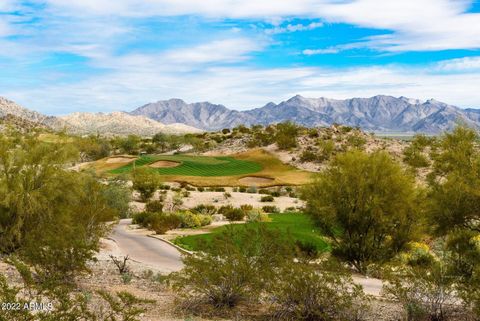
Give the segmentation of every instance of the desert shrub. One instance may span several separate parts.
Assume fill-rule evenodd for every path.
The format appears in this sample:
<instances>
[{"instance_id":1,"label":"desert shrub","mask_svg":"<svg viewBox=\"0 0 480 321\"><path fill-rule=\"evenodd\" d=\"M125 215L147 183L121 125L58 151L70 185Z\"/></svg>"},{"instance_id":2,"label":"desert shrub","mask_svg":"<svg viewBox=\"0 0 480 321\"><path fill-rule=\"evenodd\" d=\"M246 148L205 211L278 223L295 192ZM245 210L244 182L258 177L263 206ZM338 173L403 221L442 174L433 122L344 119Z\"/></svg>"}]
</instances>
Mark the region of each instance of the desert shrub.
<instances>
[{"instance_id":1,"label":"desert shrub","mask_svg":"<svg viewBox=\"0 0 480 321\"><path fill-rule=\"evenodd\" d=\"M262 202L272 202L274 201L274 197L270 195L266 195L268 196L262 196L260 200Z\"/></svg>"},{"instance_id":2,"label":"desert shrub","mask_svg":"<svg viewBox=\"0 0 480 321\"><path fill-rule=\"evenodd\" d=\"M225 192L225 188L223 187L215 187L214 190L216 192Z\"/></svg>"},{"instance_id":3,"label":"desert shrub","mask_svg":"<svg viewBox=\"0 0 480 321\"><path fill-rule=\"evenodd\" d=\"M154 171L148 168L142 167L136 170L133 174L133 189L137 190L140 194L143 200L145 201L151 198L156 190L160 185L160 175Z\"/></svg>"},{"instance_id":4,"label":"desert shrub","mask_svg":"<svg viewBox=\"0 0 480 321\"><path fill-rule=\"evenodd\" d=\"M272 191L270 195L273 197L280 197L282 193L281 194L281 190L275 190L277 191Z\"/></svg>"},{"instance_id":5,"label":"desert shrub","mask_svg":"<svg viewBox=\"0 0 480 321\"><path fill-rule=\"evenodd\" d=\"M231 193L227 192L226 191L223 195L225 199L231 198L232 197Z\"/></svg>"},{"instance_id":6,"label":"desert shrub","mask_svg":"<svg viewBox=\"0 0 480 321\"><path fill-rule=\"evenodd\" d=\"M455 302L455 290L454 286L455 278L448 274L448 269L439 260L429 265L425 266L405 266L395 267L390 274L386 274L388 282L384 287L384 290L388 296L392 297L400 302L404 309L405 317L409 320L436 320L440 321L449 320L457 320L454 316L456 311L450 303Z\"/></svg>"},{"instance_id":7,"label":"desert shrub","mask_svg":"<svg viewBox=\"0 0 480 321\"><path fill-rule=\"evenodd\" d=\"M217 214L222 214L224 215L229 211L233 209L233 206L229 204L230 205L224 205L219 208L217 212L219 213Z\"/></svg>"},{"instance_id":8,"label":"desert shrub","mask_svg":"<svg viewBox=\"0 0 480 321\"><path fill-rule=\"evenodd\" d=\"M403 154L403 158L404 162L413 167L416 168L426 167L430 165L430 162L424 153L425 147L428 146L430 141L429 138L423 135L415 135L409 146L404 149Z\"/></svg>"},{"instance_id":9,"label":"desert shrub","mask_svg":"<svg viewBox=\"0 0 480 321\"><path fill-rule=\"evenodd\" d=\"M130 208L129 203L132 197L131 189L127 187L124 181L111 181L105 188L103 193L106 200L110 208L115 209L117 217L124 218L129 217L130 213Z\"/></svg>"},{"instance_id":10,"label":"desert shrub","mask_svg":"<svg viewBox=\"0 0 480 321\"><path fill-rule=\"evenodd\" d=\"M194 208L191 210L199 214L210 215L212 215L216 213L217 211L216 207L214 205L208 204L202 204L198 205Z\"/></svg>"},{"instance_id":11,"label":"desert shrub","mask_svg":"<svg viewBox=\"0 0 480 321\"><path fill-rule=\"evenodd\" d=\"M297 137L299 129L297 125L291 122L283 122L285 123L280 123L276 125L277 131L275 137L275 141L280 149L289 149L297 146Z\"/></svg>"},{"instance_id":12,"label":"desert shrub","mask_svg":"<svg viewBox=\"0 0 480 321\"><path fill-rule=\"evenodd\" d=\"M278 207L269 205L265 205L267 206L263 206L262 209L265 213L280 213L280 209Z\"/></svg>"},{"instance_id":13,"label":"desert shrub","mask_svg":"<svg viewBox=\"0 0 480 321\"><path fill-rule=\"evenodd\" d=\"M248 193L257 193L257 187L255 186L251 186L245 191Z\"/></svg>"},{"instance_id":14,"label":"desert shrub","mask_svg":"<svg viewBox=\"0 0 480 321\"><path fill-rule=\"evenodd\" d=\"M359 149L363 148L367 141L365 137L363 137L358 134L354 134L347 137L347 144L352 147Z\"/></svg>"},{"instance_id":15,"label":"desert shrub","mask_svg":"<svg viewBox=\"0 0 480 321\"><path fill-rule=\"evenodd\" d=\"M372 263L382 263L392 258L406 247L408 243L418 237L423 207L423 195L415 184L414 178L408 175L399 164L392 160L388 154L381 152L370 154L361 151L355 150L338 156L330 168L318 175L315 181L304 189L302 197L307 201L306 210L312 217L325 234L332 239L333 247L332 254L354 266L360 273L365 273L368 265Z\"/></svg>"},{"instance_id":16,"label":"desert shrub","mask_svg":"<svg viewBox=\"0 0 480 321\"><path fill-rule=\"evenodd\" d=\"M137 224L141 226L146 227L148 223L149 219L149 216L152 214L149 212L138 212L140 213L135 213L132 217L132 222L133 224Z\"/></svg>"},{"instance_id":17,"label":"desert shrub","mask_svg":"<svg viewBox=\"0 0 480 321\"><path fill-rule=\"evenodd\" d=\"M204 192L205 190L205 188L203 187L197 187L197 191L200 192Z\"/></svg>"},{"instance_id":18,"label":"desert shrub","mask_svg":"<svg viewBox=\"0 0 480 321\"><path fill-rule=\"evenodd\" d=\"M271 192L267 189L259 189L258 192L259 194L263 194L270 195Z\"/></svg>"},{"instance_id":19,"label":"desert shrub","mask_svg":"<svg viewBox=\"0 0 480 321\"><path fill-rule=\"evenodd\" d=\"M160 184L159 187L160 190L170 190L171 186L166 184Z\"/></svg>"},{"instance_id":20,"label":"desert shrub","mask_svg":"<svg viewBox=\"0 0 480 321\"><path fill-rule=\"evenodd\" d=\"M184 212L179 212L175 215L180 219L181 225L180 223L180 227L187 228L196 228L207 225L211 224L212 219L210 215L199 214L195 214L189 211L182 211Z\"/></svg>"},{"instance_id":21,"label":"desert shrub","mask_svg":"<svg viewBox=\"0 0 480 321\"><path fill-rule=\"evenodd\" d=\"M246 212L247 221L249 222L266 222L270 221L270 219L267 214L258 209L251 209L247 211Z\"/></svg>"},{"instance_id":22,"label":"desert shrub","mask_svg":"<svg viewBox=\"0 0 480 321\"><path fill-rule=\"evenodd\" d=\"M272 280L274 268L291 256L293 252L288 239L278 232L267 229L263 226L247 227L241 232L230 227L220 234L213 236L211 241L205 245L205 250L195 255L184 257L185 268L172 276L172 284L174 289L183 300L185 308L196 311L202 311L203 306L207 306L218 309L235 307L242 303L248 303L257 302L264 288L269 285Z\"/></svg>"},{"instance_id":23,"label":"desert shrub","mask_svg":"<svg viewBox=\"0 0 480 321\"><path fill-rule=\"evenodd\" d=\"M196 188L189 186L188 186L184 188L188 191L195 191L196 189Z\"/></svg>"},{"instance_id":24,"label":"desert shrub","mask_svg":"<svg viewBox=\"0 0 480 321\"><path fill-rule=\"evenodd\" d=\"M90 292L83 289L62 285L49 286L44 283L31 282L34 278L29 268L21 262L22 267L17 267L20 263L16 262L14 267L19 271L22 276L21 283L14 286L11 286L4 275L0 274L0 302L16 302L20 304L21 309L3 309L0 317L0 321L38 320L87 320L91 321L102 320L124 320L137 321L143 313L145 313L152 301L140 299L127 292L119 292L114 295L101 291ZM44 310L30 309L22 308L25 306L30 306L30 302L43 302L48 308ZM97 308L101 305L102 309ZM38 301L40 297L42 301Z\"/></svg>"},{"instance_id":25,"label":"desert shrub","mask_svg":"<svg viewBox=\"0 0 480 321\"><path fill-rule=\"evenodd\" d=\"M192 194L188 191L184 191L181 193L182 197L188 197Z\"/></svg>"},{"instance_id":26,"label":"desert shrub","mask_svg":"<svg viewBox=\"0 0 480 321\"><path fill-rule=\"evenodd\" d=\"M182 223L181 217L175 214L166 214L154 213L150 218L149 228L154 231L158 234L165 234L167 231L181 227Z\"/></svg>"},{"instance_id":27,"label":"desert shrub","mask_svg":"<svg viewBox=\"0 0 480 321\"><path fill-rule=\"evenodd\" d=\"M153 200L146 203L145 210L146 212L150 212L161 213L163 210L163 204L161 201L157 200Z\"/></svg>"},{"instance_id":28,"label":"desert shrub","mask_svg":"<svg viewBox=\"0 0 480 321\"><path fill-rule=\"evenodd\" d=\"M246 192L246 188L244 187L239 187L239 192L244 193Z\"/></svg>"},{"instance_id":29,"label":"desert shrub","mask_svg":"<svg viewBox=\"0 0 480 321\"><path fill-rule=\"evenodd\" d=\"M320 148L319 152L317 156L317 160L321 162L329 160L335 153L335 149L336 149L335 143L331 140L319 140L318 143L319 148Z\"/></svg>"},{"instance_id":30,"label":"desert shrub","mask_svg":"<svg viewBox=\"0 0 480 321\"><path fill-rule=\"evenodd\" d=\"M222 130L222 134L227 135L225 134L229 134L231 132L230 129L226 128L225 128L223 129Z\"/></svg>"},{"instance_id":31,"label":"desert shrub","mask_svg":"<svg viewBox=\"0 0 480 321\"><path fill-rule=\"evenodd\" d=\"M360 286L354 284L350 276L335 269L334 271L324 270L322 266L309 264L295 263L281 268L275 280L267 290L272 301L272 315L275 319L282 320L306 320L304 321L316 320L320 321L327 320L339 320L337 321L360 320L362 312L367 309L367 301Z\"/></svg>"},{"instance_id":32,"label":"desert shrub","mask_svg":"<svg viewBox=\"0 0 480 321\"><path fill-rule=\"evenodd\" d=\"M308 130L308 136L311 138L319 137L318 129L316 128L311 128L309 129Z\"/></svg>"},{"instance_id":33,"label":"desert shrub","mask_svg":"<svg viewBox=\"0 0 480 321\"><path fill-rule=\"evenodd\" d=\"M245 216L245 212L241 210L243 209L237 208L233 208L225 212L224 214L225 218L230 221L240 221L244 219Z\"/></svg>"},{"instance_id":34,"label":"desert shrub","mask_svg":"<svg viewBox=\"0 0 480 321\"><path fill-rule=\"evenodd\" d=\"M310 150L305 150L301 153L300 157L300 161L303 162L314 162L318 160L318 152L317 152Z\"/></svg>"},{"instance_id":35,"label":"desert shrub","mask_svg":"<svg viewBox=\"0 0 480 321\"><path fill-rule=\"evenodd\" d=\"M249 204L242 204L240 207L240 209L246 213L247 212L253 209L253 206Z\"/></svg>"}]
</instances>

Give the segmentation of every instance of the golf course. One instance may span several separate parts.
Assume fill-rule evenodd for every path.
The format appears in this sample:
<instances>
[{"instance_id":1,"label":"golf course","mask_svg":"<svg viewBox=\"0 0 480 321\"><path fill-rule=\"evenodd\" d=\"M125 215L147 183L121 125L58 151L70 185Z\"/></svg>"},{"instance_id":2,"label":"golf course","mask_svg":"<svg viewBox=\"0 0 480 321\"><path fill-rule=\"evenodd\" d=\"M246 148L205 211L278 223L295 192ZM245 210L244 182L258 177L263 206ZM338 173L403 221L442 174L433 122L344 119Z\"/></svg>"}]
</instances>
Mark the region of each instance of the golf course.
<instances>
[{"instance_id":1,"label":"golf course","mask_svg":"<svg viewBox=\"0 0 480 321\"><path fill-rule=\"evenodd\" d=\"M131 174L135 169L147 167L161 175L165 181L185 182L197 186L267 186L290 185L299 185L307 183L311 177L311 173L300 170L292 166L284 164L272 154L260 149L254 149L246 152L223 156L206 156L185 154L169 155L147 155L135 156L127 155L105 158L91 164L97 173L109 176Z\"/></svg>"}]
</instances>

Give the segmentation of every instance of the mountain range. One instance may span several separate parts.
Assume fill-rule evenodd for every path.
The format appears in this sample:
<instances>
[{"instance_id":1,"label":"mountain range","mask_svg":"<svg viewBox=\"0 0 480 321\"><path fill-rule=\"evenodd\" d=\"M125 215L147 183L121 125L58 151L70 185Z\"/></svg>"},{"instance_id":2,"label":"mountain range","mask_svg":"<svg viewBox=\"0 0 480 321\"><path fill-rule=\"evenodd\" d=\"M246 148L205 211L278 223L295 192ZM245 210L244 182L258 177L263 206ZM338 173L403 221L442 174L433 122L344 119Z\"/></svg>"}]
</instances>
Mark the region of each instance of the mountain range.
<instances>
[{"instance_id":1,"label":"mountain range","mask_svg":"<svg viewBox=\"0 0 480 321\"><path fill-rule=\"evenodd\" d=\"M480 109L464 109L431 99L426 101L401 97L379 95L369 98L354 98L342 100L323 98L306 98L298 95L278 104L269 103L262 107L243 111L233 110L221 105L207 102L187 103L180 99L171 99L147 104L138 108L131 112L93 113L75 113L58 117L45 115L22 107L10 100L0 97L0 118L4 118L8 115L57 130L65 129L70 132L80 134L128 135L133 134L148 136L161 132L173 134L196 133L203 131L211 131L243 125L249 126L256 124L268 125L289 120L308 127L321 126L328 126L334 123L359 127L367 131L384 132L399 132L436 134L451 129L461 122L480 129Z\"/></svg>"},{"instance_id":2,"label":"mountain range","mask_svg":"<svg viewBox=\"0 0 480 321\"><path fill-rule=\"evenodd\" d=\"M224 106L205 102L188 104L180 99L173 99L147 104L134 110L131 114L144 116L165 123L178 122L206 130L217 130L242 124L247 125L259 124L266 125L289 120L308 127L321 126L328 126L334 123L352 126L357 126L367 131L384 132L419 132L432 134L452 129L459 121L475 127L480 127L480 109L464 109L431 99L424 102L416 99L379 95L369 98L356 98L341 100L322 98L306 98L298 95L278 104L271 102L262 107L244 111L231 110Z\"/></svg>"},{"instance_id":3,"label":"mountain range","mask_svg":"<svg viewBox=\"0 0 480 321\"><path fill-rule=\"evenodd\" d=\"M84 135L88 134L117 135L122 136L132 134L143 136L152 136L157 133L175 134L196 133L202 132L202 130L183 124L171 123L167 125L151 119L141 116L136 116L123 112L101 113L73 113L68 115L56 117L43 115L37 112L29 110L7 99L0 97L0 119L12 118L18 125L18 119L22 119L27 121L31 124L36 124L42 127L47 127L56 130L61 130L66 129L69 133Z\"/></svg>"}]
</instances>

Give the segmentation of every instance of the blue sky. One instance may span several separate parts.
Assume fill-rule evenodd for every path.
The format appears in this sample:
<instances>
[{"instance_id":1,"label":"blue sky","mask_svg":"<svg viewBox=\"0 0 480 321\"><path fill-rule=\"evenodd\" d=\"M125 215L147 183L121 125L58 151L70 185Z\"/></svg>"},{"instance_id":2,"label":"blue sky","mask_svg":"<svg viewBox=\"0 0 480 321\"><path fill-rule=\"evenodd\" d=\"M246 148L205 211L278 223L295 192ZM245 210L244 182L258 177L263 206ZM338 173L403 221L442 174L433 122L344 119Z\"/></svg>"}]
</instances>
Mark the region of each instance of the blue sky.
<instances>
[{"instance_id":1,"label":"blue sky","mask_svg":"<svg viewBox=\"0 0 480 321\"><path fill-rule=\"evenodd\" d=\"M480 107L480 2L464 0L263 0L4 0L0 0L0 94L25 106L49 114L64 114L76 111L96 111L131 110L148 102L178 97L190 102L208 101L239 109L259 107L270 101L279 102L297 94L309 97L348 98L384 94L424 99L432 98L463 107Z\"/></svg>"}]
</instances>

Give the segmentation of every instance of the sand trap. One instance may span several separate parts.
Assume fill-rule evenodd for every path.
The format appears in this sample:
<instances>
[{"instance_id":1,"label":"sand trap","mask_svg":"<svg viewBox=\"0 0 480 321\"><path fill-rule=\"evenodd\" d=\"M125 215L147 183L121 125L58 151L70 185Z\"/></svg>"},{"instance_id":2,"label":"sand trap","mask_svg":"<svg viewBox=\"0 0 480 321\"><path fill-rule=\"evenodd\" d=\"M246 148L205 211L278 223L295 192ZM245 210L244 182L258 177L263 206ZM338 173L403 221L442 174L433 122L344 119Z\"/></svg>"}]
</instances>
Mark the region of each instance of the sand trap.
<instances>
[{"instance_id":1,"label":"sand trap","mask_svg":"<svg viewBox=\"0 0 480 321\"><path fill-rule=\"evenodd\" d=\"M108 158L106 161L107 164L118 163L127 163L131 162L137 158L135 157L110 157L112 158Z\"/></svg>"},{"instance_id":2,"label":"sand trap","mask_svg":"<svg viewBox=\"0 0 480 321\"><path fill-rule=\"evenodd\" d=\"M275 180L274 179L265 177L264 177L249 176L238 179L239 183L247 185L264 184L270 183Z\"/></svg>"},{"instance_id":3,"label":"sand trap","mask_svg":"<svg viewBox=\"0 0 480 321\"><path fill-rule=\"evenodd\" d=\"M179 166L181 163L173 161L164 160L160 160L149 165L150 167L155 168L170 168Z\"/></svg>"}]
</instances>

